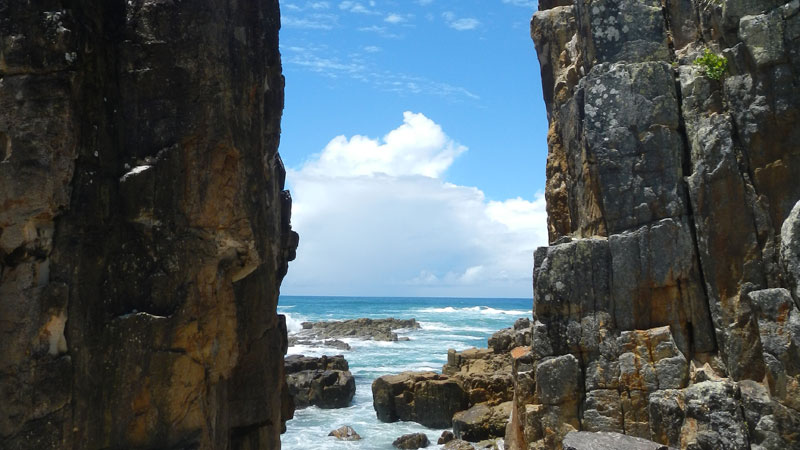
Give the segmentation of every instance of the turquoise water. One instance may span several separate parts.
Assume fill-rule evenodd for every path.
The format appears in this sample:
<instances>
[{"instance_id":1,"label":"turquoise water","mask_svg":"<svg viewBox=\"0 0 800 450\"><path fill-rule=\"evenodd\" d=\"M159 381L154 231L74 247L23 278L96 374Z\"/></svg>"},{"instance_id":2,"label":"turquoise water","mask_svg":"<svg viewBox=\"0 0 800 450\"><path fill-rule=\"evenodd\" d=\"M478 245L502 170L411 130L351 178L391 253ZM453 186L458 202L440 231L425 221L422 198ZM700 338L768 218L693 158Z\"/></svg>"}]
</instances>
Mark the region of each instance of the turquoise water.
<instances>
[{"instance_id":1,"label":"turquoise water","mask_svg":"<svg viewBox=\"0 0 800 450\"><path fill-rule=\"evenodd\" d=\"M405 433L425 432L434 445L443 430L429 429L412 422L382 423L377 420L372 404L371 383L379 376L410 370L418 371L431 370L439 372L446 361L448 348L459 350L474 347L486 347L488 337L498 330L511 326L517 318L531 316L532 300L525 299L404 298L323 297L280 296L278 313L286 315L290 334L299 330L302 321L340 320L364 317L379 318L417 319L421 326L421 330L400 330L397 335L410 337L410 341L388 342L342 339L353 348L349 351L314 348L303 346L290 347L289 354L303 354L309 356L343 354L348 361L356 382L356 394L351 407L326 411L315 407L296 411L294 419L287 423L287 431L282 437L282 448L290 450L309 449L393 449L391 442ZM362 437L362 441L342 442L326 436L329 432L343 425L351 425Z\"/></svg>"}]
</instances>

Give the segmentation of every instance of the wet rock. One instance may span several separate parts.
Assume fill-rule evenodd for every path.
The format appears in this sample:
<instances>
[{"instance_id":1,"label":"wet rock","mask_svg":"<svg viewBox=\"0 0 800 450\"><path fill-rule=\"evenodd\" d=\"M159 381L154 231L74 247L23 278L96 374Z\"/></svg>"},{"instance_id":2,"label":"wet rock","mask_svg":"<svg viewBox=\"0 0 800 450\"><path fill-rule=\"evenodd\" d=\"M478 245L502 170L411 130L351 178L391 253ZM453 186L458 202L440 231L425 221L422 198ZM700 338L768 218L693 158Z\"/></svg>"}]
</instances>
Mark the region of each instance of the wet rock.
<instances>
[{"instance_id":1,"label":"wet rock","mask_svg":"<svg viewBox=\"0 0 800 450\"><path fill-rule=\"evenodd\" d=\"M447 443L455 439L453 432L446 430L447 431L443 431L437 442L438 445L442 445Z\"/></svg>"},{"instance_id":2,"label":"wet rock","mask_svg":"<svg viewBox=\"0 0 800 450\"><path fill-rule=\"evenodd\" d=\"M314 339L300 339L295 336L288 336L288 344L290 347L300 345L323 348L332 348L340 350L351 350L351 346L345 342L337 339L316 340Z\"/></svg>"},{"instance_id":3,"label":"wet rock","mask_svg":"<svg viewBox=\"0 0 800 450\"><path fill-rule=\"evenodd\" d=\"M349 406L355 394L356 387L354 378L348 369L348 362L340 355L331 357L325 356L317 358L300 355L293 355L285 358L286 378L290 394L297 408L304 408L310 406L317 406L324 409L341 408Z\"/></svg>"},{"instance_id":4,"label":"wet rock","mask_svg":"<svg viewBox=\"0 0 800 450\"><path fill-rule=\"evenodd\" d=\"M452 417L457 412L467 409L469 400L467 393L457 379L432 372L404 372L397 375L385 375L375 380L372 385L373 403L378 419L384 422L407 421L413 421L432 428L448 428L452 426Z\"/></svg>"},{"instance_id":5,"label":"wet rock","mask_svg":"<svg viewBox=\"0 0 800 450\"><path fill-rule=\"evenodd\" d=\"M295 334L298 339L329 339L356 338L386 341L398 341L398 337L394 330L403 329L420 329L419 325L415 319L396 319L392 318L378 319L361 318L351 320L323 322L302 322L303 329Z\"/></svg>"},{"instance_id":6,"label":"wet rock","mask_svg":"<svg viewBox=\"0 0 800 450\"><path fill-rule=\"evenodd\" d=\"M397 448L402 449L412 449L425 448L429 446L430 444L428 437L423 433L415 433L413 434L407 434L400 437L393 441L392 445Z\"/></svg>"},{"instance_id":7,"label":"wet rock","mask_svg":"<svg viewBox=\"0 0 800 450\"><path fill-rule=\"evenodd\" d=\"M361 436L350 426L343 426L339 428L330 432L327 436L332 436L339 440L350 441L354 441L361 440Z\"/></svg>"},{"instance_id":8,"label":"wet rock","mask_svg":"<svg viewBox=\"0 0 800 450\"><path fill-rule=\"evenodd\" d=\"M499 405L492 407L484 403L475 405L464 411L457 412L453 417L453 431L456 438L472 442L477 442L493 438L503 437L511 414L511 402L506 402Z\"/></svg>"}]
</instances>

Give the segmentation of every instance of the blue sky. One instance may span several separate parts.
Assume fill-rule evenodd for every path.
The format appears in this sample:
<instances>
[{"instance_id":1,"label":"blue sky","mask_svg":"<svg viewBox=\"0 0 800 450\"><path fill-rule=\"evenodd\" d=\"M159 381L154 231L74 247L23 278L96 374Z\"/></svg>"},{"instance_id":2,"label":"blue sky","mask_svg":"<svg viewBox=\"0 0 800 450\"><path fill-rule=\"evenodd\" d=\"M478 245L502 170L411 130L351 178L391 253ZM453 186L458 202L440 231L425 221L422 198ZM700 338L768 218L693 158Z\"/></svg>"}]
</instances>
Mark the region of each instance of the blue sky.
<instances>
[{"instance_id":1,"label":"blue sky","mask_svg":"<svg viewBox=\"0 0 800 450\"><path fill-rule=\"evenodd\" d=\"M289 171L287 180L295 202L293 226L301 235L300 248L282 288L283 294L332 295L531 296L532 249L546 243L543 192L545 177L547 123L536 56L529 34L529 22L536 2L521 0L486 0L320 1L288 0L282 2L281 50L287 86L280 152Z\"/></svg>"}]
</instances>

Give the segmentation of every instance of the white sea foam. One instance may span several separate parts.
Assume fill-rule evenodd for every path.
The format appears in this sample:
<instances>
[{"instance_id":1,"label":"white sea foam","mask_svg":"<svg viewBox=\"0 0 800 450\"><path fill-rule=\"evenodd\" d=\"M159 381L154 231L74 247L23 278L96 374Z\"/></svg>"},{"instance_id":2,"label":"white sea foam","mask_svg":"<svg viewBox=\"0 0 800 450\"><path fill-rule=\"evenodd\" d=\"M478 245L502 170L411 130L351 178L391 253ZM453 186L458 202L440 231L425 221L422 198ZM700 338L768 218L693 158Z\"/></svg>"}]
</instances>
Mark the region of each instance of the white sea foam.
<instances>
[{"instance_id":1,"label":"white sea foam","mask_svg":"<svg viewBox=\"0 0 800 450\"><path fill-rule=\"evenodd\" d=\"M531 314L531 311L519 310L506 310L498 309L486 306L479 306L459 308L449 307L433 308L423 308L418 310L418 312L427 313L477 313L489 315L509 315L526 316Z\"/></svg>"},{"instance_id":2,"label":"white sea foam","mask_svg":"<svg viewBox=\"0 0 800 450\"><path fill-rule=\"evenodd\" d=\"M284 313L286 320L287 330L289 334L299 332L302 328L302 322L304 321L300 316L294 317L288 313Z\"/></svg>"}]
</instances>

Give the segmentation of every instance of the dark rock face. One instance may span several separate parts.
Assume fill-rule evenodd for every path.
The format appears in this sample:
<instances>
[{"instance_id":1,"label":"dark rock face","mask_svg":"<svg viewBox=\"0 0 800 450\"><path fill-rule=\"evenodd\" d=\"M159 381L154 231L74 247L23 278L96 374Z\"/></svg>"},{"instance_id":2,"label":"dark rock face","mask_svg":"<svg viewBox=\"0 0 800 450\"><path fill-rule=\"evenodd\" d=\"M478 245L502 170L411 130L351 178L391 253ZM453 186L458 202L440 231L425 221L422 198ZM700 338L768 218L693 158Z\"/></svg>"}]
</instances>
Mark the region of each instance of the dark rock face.
<instances>
[{"instance_id":1,"label":"dark rock face","mask_svg":"<svg viewBox=\"0 0 800 450\"><path fill-rule=\"evenodd\" d=\"M683 448L797 448L800 438L793 430L799 419L800 373L797 367L800 206L800 126L800 2L747 0L611 1L558 1L541 1L530 27L539 58L549 122L546 198L551 246L537 250L534 256L534 302L530 357L514 358L514 411L505 439L510 449L559 448L570 431L617 432ZM707 48L727 59L728 69L721 80L710 80L694 62Z\"/></svg>"},{"instance_id":2,"label":"dark rock face","mask_svg":"<svg viewBox=\"0 0 800 450\"><path fill-rule=\"evenodd\" d=\"M303 408L314 405L324 409L341 408L349 406L355 394L356 388L354 376L349 372L349 365L342 355L330 357L324 356L317 358L300 355L293 355L285 358L285 367L288 390L297 408Z\"/></svg>"},{"instance_id":3,"label":"dark rock face","mask_svg":"<svg viewBox=\"0 0 800 450\"><path fill-rule=\"evenodd\" d=\"M444 430L437 441L437 445L442 445L447 443L455 439L454 433L448 430Z\"/></svg>"},{"instance_id":4,"label":"dark rock face","mask_svg":"<svg viewBox=\"0 0 800 450\"><path fill-rule=\"evenodd\" d=\"M303 329L296 335L298 339L310 338L321 339L342 338L347 337L386 341L398 341L398 335L392 331L399 329L416 329L421 328L415 319L396 319L392 318L380 319L359 318L351 320L323 322L302 322Z\"/></svg>"},{"instance_id":5,"label":"dark rock face","mask_svg":"<svg viewBox=\"0 0 800 450\"><path fill-rule=\"evenodd\" d=\"M405 372L397 375L385 375L375 380L372 385L373 403L378 419L384 422L413 421L432 428L451 428L453 414L468 408L468 395L458 380L453 378L431 372Z\"/></svg>"},{"instance_id":6,"label":"dark rock face","mask_svg":"<svg viewBox=\"0 0 800 450\"><path fill-rule=\"evenodd\" d=\"M283 84L278 46L279 13L277 0L253 2L83 1L24 2L1 0L0 5L0 419L0 447L14 449L69 448L138 448L255 449L278 448L282 421L292 413L285 405L283 358L286 348L286 323L276 313L278 289L299 240L290 227L291 197L283 189L285 175L277 150L283 101Z\"/></svg>"},{"instance_id":7,"label":"dark rock face","mask_svg":"<svg viewBox=\"0 0 800 450\"><path fill-rule=\"evenodd\" d=\"M354 441L361 440L361 436L350 426L343 426L339 428L330 432L327 436L332 436L339 440L350 441Z\"/></svg>"},{"instance_id":8,"label":"dark rock face","mask_svg":"<svg viewBox=\"0 0 800 450\"><path fill-rule=\"evenodd\" d=\"M415 433L401 436L394 441L392 445L397 448L402 449L415 449L428 447L430 444L428 437L423 433Z\"/></svg>"}]
</instances>

